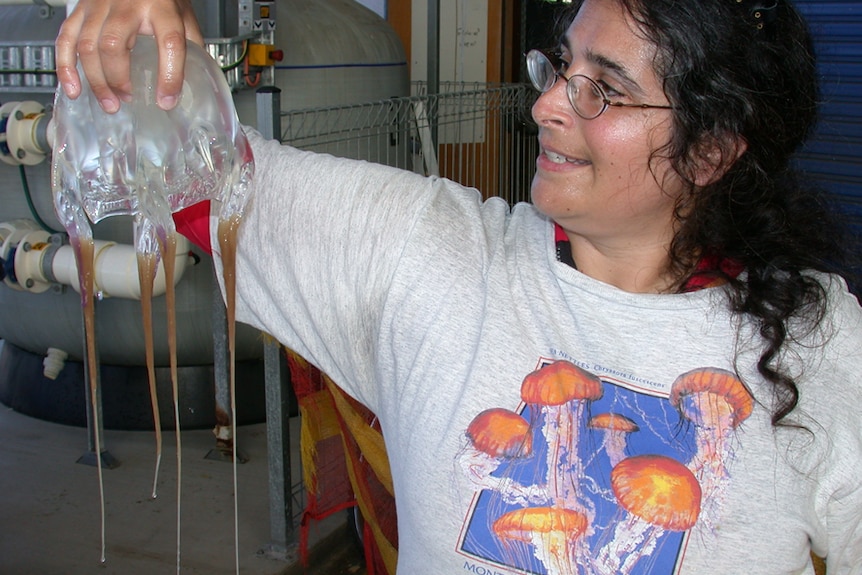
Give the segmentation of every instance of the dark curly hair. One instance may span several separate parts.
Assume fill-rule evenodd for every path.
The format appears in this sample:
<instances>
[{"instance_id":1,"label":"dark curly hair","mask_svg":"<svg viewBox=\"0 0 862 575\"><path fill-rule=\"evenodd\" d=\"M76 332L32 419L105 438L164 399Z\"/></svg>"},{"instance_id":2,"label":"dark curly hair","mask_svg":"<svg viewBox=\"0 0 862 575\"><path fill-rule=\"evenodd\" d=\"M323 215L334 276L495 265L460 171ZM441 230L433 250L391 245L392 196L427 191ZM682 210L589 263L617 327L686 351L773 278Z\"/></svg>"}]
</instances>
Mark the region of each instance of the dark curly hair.
<instances>
[{"instance_id":1,"label":"dark curly hair","mask_svg":"<svg viewBox=\"0 0 862 575\"><path fill-rule=\"evenodd\" d=\"M807 270L849 274L849 244L845 226L823 193L805 184L793 165L793 157L815 126L819 93L813 42L803 19L788 0L617 0L630 15L644 37L658 48L654 68L674 109L674 129L669 143L655 153L655 157L667 159L689 187L676 210L677 230L670 249L670 267L682 286L692 276L697 262L705 256L727 258L743 266L746 272L735 278L719 270L712 272L726 280L733 310L756 319L764 345L756 368L773 385L775 400L772 417L773 425L788 424L782 420L797 406L800 392L795 380L778 362L782 346L819 326L826 308L825 288ZM720 178L700 187L695 183L697 172L706 163L721 166ZM569 23L580 6L578 2L560 24ZM742 155L738 155L740 140L746 144Z\"/></svg>"}]
</instances>

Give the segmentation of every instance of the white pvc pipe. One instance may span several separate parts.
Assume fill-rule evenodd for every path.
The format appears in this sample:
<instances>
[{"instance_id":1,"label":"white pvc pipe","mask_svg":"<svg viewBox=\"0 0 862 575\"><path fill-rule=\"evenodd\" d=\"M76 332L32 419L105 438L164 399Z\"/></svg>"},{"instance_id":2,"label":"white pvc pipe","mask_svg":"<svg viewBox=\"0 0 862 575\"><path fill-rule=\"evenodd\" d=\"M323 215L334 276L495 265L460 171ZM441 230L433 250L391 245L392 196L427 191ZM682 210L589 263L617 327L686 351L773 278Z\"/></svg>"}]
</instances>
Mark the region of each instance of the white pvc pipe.
<instances>
[{"instance_id":1,"label":"white pvc pipe","mask_svg":"<svg viewBox=\"0 0 862 575\"><path fill-rule=\"evenodd\" d=\"M15 282L6 277L3 282L13 289L41 293L50 289L52 282L71 286L77 291L81 291L77 263L73 248L67 244L54 249L50 235L30 220L0 222L0 256L7 260L14 253ZM141 295L137 263L137 252L133 246L104 240L94 240L95 291L102 297L118 297L139 300ZM174 286L181 280L189 260L189 240L177 233ZM153 288L153 296L162 295L167 290L163 262L159 261Z\"/></svg>"},{"instance_id":2,"label":"white pvc pipe","mask_svg":"<svg viewBox=\"0 0 862 575\"><path fill-rule=\"evenodd\" d=\"M103 297L118 297L132 299L140 299L141 295L137 264L137 252L131 245L99 240L94 240L95 291ZM80 291L77 264L72 246L62 246L57 251L52 262L52 272L56 281L62 284L72 286L76 291ZM189 243L185 237L178 235L174 284L178 283L182 277L189 259L188 253ZM153 296L159 296L166 292L166 284L163 263L159 263L153 289Z\"/></svg>"}]
</instances>

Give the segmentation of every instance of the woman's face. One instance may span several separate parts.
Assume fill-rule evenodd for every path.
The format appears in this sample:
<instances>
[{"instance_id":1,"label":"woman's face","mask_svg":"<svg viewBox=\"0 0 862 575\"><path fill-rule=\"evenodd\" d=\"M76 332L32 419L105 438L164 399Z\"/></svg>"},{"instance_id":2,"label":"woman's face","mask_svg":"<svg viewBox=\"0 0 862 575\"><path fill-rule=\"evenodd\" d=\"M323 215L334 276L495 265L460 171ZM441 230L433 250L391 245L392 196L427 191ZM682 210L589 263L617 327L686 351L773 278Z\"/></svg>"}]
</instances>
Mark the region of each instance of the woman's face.
<instances>
[{"instance_id":1,"label":"woman's face","mask_svg":"<svg viewBox=\"0 0 862 575\"><path fill-rule=\"evenodd\" d=\"M617 247L667 244L673 235L672 210L683 187L665 160L652 155L670 140L672 125L672 110L610 107L595 119L585 120L577 115L568 100L565 81L559 81L539 98L531 110L539 128L540 153L532 186L532 199L536 207L563 227L574 241L573 234L592 243ZM580 73L595 79L613 102L662 105L669 104L652 67L656 51L654 46L637 34L635 25L615 0L586 0L566 33L561 48L565 77Z\"/></svg>"}]
</instances>

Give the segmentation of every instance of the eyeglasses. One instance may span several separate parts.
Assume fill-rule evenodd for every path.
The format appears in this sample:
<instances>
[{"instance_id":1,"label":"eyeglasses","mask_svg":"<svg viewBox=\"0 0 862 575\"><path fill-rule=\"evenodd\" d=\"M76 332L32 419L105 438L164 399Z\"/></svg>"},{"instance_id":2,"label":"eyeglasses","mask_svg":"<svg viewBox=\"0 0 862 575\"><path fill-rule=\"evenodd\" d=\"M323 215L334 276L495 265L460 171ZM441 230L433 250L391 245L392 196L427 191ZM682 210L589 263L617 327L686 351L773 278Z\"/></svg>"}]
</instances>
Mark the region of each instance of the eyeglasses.
<instances>
[{"instance_id":1,"label":"eyeglasses","mask_svg":"<svg viewBox=\"0 0 862 575\"><path fill-rule=\"evenodd\" d=\"M636 104L630 103L614 102L610 100L604 90L596 81L589 77L581 74L574 74L567 78L560 70L562 66L562 62L555 64L547 54L540 50L534 49L525 54L528 74L533 87L541 93L547 92L555 85L558 78L563 78L566 82L566 90L568 98L575 112L582 118L588 120L595 119L607 110L609 106L648 109L674 109L669 105Z\"/></svg>"}]
</instances>

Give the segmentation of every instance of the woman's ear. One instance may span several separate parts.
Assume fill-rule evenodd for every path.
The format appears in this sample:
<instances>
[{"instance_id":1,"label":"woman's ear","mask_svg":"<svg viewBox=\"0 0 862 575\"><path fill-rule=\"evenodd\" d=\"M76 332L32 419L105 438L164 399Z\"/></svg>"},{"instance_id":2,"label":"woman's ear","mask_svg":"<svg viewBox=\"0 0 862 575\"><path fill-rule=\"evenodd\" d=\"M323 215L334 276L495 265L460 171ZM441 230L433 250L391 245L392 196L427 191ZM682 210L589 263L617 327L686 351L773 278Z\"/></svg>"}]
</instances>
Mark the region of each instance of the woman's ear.
<instances>
[{"instance_id":1,"label":"woman's ear","mask_svg":"<svg viewBox=\"0 0 862 575\"><path fill-rule=\"evenodd\" d=\"M699 187L706 186L720 179L741 156L747 149L748 143L741 135L725 133L718 136L710 134L704 136L700 143L693 152L693 162L695 169L693 181Z\"/></svg>"}]
</instances>

